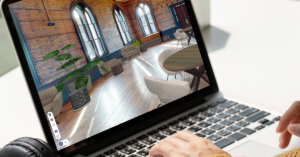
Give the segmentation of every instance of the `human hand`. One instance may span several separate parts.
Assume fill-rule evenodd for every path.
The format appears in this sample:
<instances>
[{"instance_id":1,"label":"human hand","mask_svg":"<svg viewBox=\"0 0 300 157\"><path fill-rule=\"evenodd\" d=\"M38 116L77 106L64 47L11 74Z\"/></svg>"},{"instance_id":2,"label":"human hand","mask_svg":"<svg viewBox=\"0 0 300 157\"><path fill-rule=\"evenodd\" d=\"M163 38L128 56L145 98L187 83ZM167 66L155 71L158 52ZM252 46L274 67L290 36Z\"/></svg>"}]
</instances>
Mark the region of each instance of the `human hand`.
<instances>
[{"instance_id":1,"label":"human hand","mask_svg":"<svg viewBox=\"0 0 300 157\"><path fill-rule=\"evenodd\" d=\"M300 101L297 101L292 104L292 105L285 113L281 118L276 130L277 133L281 133L279 140L280 143L279 146L282 149L286 148L289 144L291 139L291 136L294 135L300 137Z\"/></svg>"},{"instance_id":2,"label":"human hand","mask_svg":"<svg viewBox=\"0 0 300 157\"><path fill-rule=\"evenodd\" d=\"M212 143L210 140L198 137L190 132L186 131L179 131L179 132L153 146L149 152L149 157L156 157L159 155L165 157L204 157L211 156L217 154L229 154L224 151Z\"/></svg>"}]
</instances>

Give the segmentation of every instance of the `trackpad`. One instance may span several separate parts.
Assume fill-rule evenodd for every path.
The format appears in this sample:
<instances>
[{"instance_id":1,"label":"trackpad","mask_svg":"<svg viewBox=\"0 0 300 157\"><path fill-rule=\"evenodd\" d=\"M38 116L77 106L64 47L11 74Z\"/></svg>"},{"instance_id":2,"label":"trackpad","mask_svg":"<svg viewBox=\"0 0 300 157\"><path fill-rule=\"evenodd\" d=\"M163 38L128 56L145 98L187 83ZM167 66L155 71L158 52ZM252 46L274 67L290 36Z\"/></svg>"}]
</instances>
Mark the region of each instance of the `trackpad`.
<instances>
[{"instance_id":1,"label":"trackpad","mask_svg":"<svg viewBox=\"0 0 300 157\"><path fill-rule=\"evenodd\" d=\"M284 152L280 150L263 144L253 141L249 141L233 149L228 152L231 156L235 156L252 157L271 157L284 153Z\"/></svg>"}]
</instances>

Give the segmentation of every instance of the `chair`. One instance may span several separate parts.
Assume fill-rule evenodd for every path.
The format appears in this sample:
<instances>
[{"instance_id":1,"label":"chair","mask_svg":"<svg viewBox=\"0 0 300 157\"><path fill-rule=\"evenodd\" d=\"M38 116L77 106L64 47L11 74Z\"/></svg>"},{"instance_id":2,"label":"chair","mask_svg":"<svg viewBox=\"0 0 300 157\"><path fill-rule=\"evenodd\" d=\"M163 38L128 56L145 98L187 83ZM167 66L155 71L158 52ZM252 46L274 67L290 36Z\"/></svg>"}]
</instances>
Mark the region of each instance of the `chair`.
<instances>
[{"instance_id":1,"label":"chair","mask_svg":"<svg viewBox=\"0 0 300 157\"><path fill-rule=\"evenodd\" d=\"M183 32L178 32L184 29L178 29L177 28L176 33L185 33Z\"/></svg>"},{"instance_id":2,"label":"chair","mask_svg":"<svg viewBox=\"0 0 300 157\"><path fill-rule=\"evenodd\" d=\"M165 50L159 54L158 58L158 62L161 68L164 72L168 74L167 79L168 80L169 75L175 75L175 79L177 74L181 74L182 71L174 72L166 70L163 66L163 64L167 58L171 56L172 55L178 51L175 49L168 49L166 50Z\"/></svg>"},{"instance_id":3,"label":"chair","mask_svg":"<svg viewBox=\"0 0 300 157\"><path fill-rule=\"evenodd\" d=\"M99 67L105 67L108 72L109 72L113 71L111 69L111 67L117 64L122 63L121 59L120 58L118 59L115 58L111 60L104 63L102 60L98 65L98 68L101 74L106 76L104 77L106 78L107 73Z\"/></svg>"},{"instance_id":4,"label":"chair","mask_svg":"<svg viewBox=\"0 0 300 157\"><path fill-rule=\"evenodd\" d=\"M178 40L177 45L177 49L178 47L179 42L181 42L182 47L183 47L183 43L186 39L187 41L187 34L183 33L175 32L177 33L174 33L175 38Z\"/></svg>"},{"instance_id":5,"label":"chair","mask_svg":"<svg viewBox=\"0 0 300 157\"><path fill-rule=\"evenodd\" d=\"M41 92L39 92L39 96L42 103L45 114L49 113L47 112L52 112L54 116L55 117L56 117L60 114L63 102L62 92L60 92L58 93L57 89L53 86Z\"/></svg>"},{"instance_id":6,"label":"chair","mask_svg":"<svg viewBox=\"0 0 300 157\"><path fill-rule=\"evenodd\" d=\"M166 104L183 97L189 94L191 89L190 88L189 83L186 81L172 79L168 81L155 78L146 76L145 78L144 76L145 83L150 92L158 96L160 100L160 105L157 106L159 107Z\"/></svg>"}]
</instances>

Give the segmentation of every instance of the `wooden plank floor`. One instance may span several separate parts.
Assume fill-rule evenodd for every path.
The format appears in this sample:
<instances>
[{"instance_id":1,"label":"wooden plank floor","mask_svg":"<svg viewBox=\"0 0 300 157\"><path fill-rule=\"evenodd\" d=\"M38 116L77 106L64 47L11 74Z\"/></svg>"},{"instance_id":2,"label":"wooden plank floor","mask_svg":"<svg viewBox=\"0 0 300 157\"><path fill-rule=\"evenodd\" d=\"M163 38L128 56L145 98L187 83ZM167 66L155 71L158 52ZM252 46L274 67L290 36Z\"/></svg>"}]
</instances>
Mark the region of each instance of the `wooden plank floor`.
<instances>
[{"instance_id":1,"label":"wooden plank floor","mask_svg":"<svg viewBox=\"0 0 300 157\"><path fill-rule=\"evenodd\" d=\"M59 123L58 127L62 137L61 139L68 139L71 145L108 129L119 124L129 120L156 108L160 102L157 96L149 92L145 84L144 79L145 76L151 76L157 78L167 80L167 74L162 70L157 62L158 55L164 50L177 47L177 41L173 40L148 48L147 52L131 57L131 60L127 60L123 66L124 71L121 75L117 76L108 75L107 80L102 77L93 83L93 89L90 91L91 101L88 106L76 112L74 112L69 101L63 105L62 112L56 119ZM183 77L180 75L176 75L177 79L185 80L191 83L193 77L190 74L183 72ZM199 90L208 86L208 85L205 81L201 80ZM176 76L169 76L169 79L174 79Z\"/></svg>"}]
</instances>

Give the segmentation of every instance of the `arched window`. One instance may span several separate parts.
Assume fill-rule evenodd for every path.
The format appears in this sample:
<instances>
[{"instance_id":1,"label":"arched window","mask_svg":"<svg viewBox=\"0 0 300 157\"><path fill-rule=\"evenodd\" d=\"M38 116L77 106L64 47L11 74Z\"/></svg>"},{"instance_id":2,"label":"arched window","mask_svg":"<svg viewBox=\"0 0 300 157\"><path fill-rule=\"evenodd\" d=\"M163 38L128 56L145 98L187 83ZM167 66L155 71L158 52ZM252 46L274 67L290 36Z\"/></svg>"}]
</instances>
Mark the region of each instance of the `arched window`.
<instances>
[{"instance_id":1,"label":"arched window","mask_svg":"<svg viewBox=\"0 0 300 157\"><path fill-rule=\"evenodd\" d=\"M125 45L132 41L132 39L130 31L126 21L123 13L121 9L117 6L116 6L114 10L114 14L117 25L121 36L124 44Z\"/></svg>"},{"instance_id":2,"label":"arched window","mask_svg":"<svg viewBox=\"0 0 300 157\"><path fill-rule=\"evenodd\" d=\"M153 34L157 32L158 32L157 26L152 13L151 9L148 4L147 4L144 2L138 2L136 8L136 14L137 16L144 35L145 36L149 36L147 35Z\"/></svg>"},{"instance_id":3,"label":"arched window","mask_svg":"<svg viewBox=\"0 0 300 157\"><path fill-rule=\"evenodd\" d=\"M81 42L82 46L89 61L92 61L106 54L106 48L99 26L93 13L91 9L83 2L77 1L77 3L76 4L72 4L71 9L71 15Z\"/></svg>"}]
</instances>

